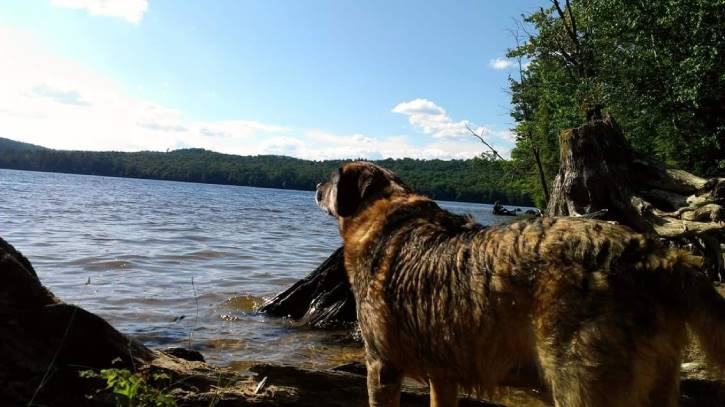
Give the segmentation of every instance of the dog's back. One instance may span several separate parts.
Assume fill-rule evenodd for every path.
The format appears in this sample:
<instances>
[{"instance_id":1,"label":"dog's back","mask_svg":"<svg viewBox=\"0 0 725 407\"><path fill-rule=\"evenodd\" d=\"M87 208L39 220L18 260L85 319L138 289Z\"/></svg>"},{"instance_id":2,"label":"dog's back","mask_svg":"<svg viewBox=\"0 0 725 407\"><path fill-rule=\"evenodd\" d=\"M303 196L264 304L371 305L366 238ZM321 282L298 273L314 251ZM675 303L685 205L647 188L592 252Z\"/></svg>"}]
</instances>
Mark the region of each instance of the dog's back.
<instances>
[{"instance_id":1,"label":"dog's back","mask_svg":"<svg viewBox=\"0 0 725 407\"><path fill-rule=\"evenodd\" d=\"M316 198L321 207L338 218L345 247L345 264L358 307L358 318L366 347L370 404L374 406L395 405L404 374L430 381L432 406L455 406L459 387L480 392L492 389L506 375L524 365L537 364L558 406L677 406L680 360L688 325L699 339L708 358L716 367L725 368L725 302L699 270L699 259L679 250L666 248L622 226L576 218L539 219L486 228L443 210L428 198L416 194L391 172L369 163L359 162L343 166L318 188Z\"/></svg>"},{"instance_id":2,"label":"dog's back","mask_svg":"<svg viewBox=\"0 0 725 407\"><path fill-rule=\"evenodd\" d=\"M589 220L570 218L535 219L485 229L467 219L441 210L432 202L421 202L390 213L368 260L369 270L357 269L372 278L358 293L361 304L361 323L371 325L362 331L374 333L366 340L369 350L378 353L414 377L458 385L470 391L487 392L518 367L538 363L561 405L675 405L677 400L681 351L686 342L686 327L688 323L709 342L712 356L722 355L708 328L725 322L713 309L725 309L722 299L695 269L699 260L681 251L665 248L625 227Z\"/></svg>"}]
</instances>

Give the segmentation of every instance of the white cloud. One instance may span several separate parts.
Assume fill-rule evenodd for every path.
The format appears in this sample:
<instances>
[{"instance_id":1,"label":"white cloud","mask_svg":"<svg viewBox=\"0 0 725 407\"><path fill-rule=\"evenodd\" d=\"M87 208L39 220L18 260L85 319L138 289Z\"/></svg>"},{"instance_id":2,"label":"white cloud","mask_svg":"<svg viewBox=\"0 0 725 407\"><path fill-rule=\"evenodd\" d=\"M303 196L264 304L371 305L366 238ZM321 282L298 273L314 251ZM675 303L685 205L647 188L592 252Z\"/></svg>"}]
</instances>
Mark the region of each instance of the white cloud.
<instances>
[{"instance_id":1,"label":"white cloud","mask_svg":"<svg viewBox=\"0 0 725 407\"><path fill-rule=\"evenodd\" d=\"M453 122L444 109L427 99L418 99L399 104L392 111L408 116L411 123L426 134L412 138L404 135L384 137L358 133L338 134L316 129L298 128L246 119L214 120L189 120L183 111L133 97L119 84L75 62L47 52L24 32L0 27L0 53L6 62L0 65L0 136L59 149L134 151L143 150L163 151L170 149L197 147L225 153L242 155L279 154L308 159L397 158L470 158L485 150L478 140L467 135L466 121ZM482 127L476 129L490 136L490 140L505 157L510 146L505 137Z\"/></svg>"},{"instance_id":2,"label":"white cloud","mask_svg":"<svg viewBox=\"0 0 725 407\"><path fill-rule=\"evenodd\" d=\"M334 134L318 130L311 130L304 133L304 140L303 147L295 151L296 156L304 158L319 160L328 159L350 159L359 158L372 159L395 158L444 159L467 159L477 156L487 149L476 139L472 137L464 139L435 139L431 142L423 143L413 143L409 136L398 136L382 138L359 134L343 135ZM505 139L496 137L487 140L507 159L510 155L511 146Z\"/></svg>"},{"instance_id":3,"label":"white cloud","mask_svg":"<svg viewBox=\"0 0 725 407\"><path fill-rule=\"evenodd\" d=\"M59 103L83 106L88 104L76 90L65 90L54 88L44 84L40 84L32 87L32 94L36 96L46 97Z\"/></svg>"},{"instance_id":4,"label":"white cloud","mask_svg":"<svg viewBox=\"0 0 725 407\"><path fill-rule=\"evenodd\" d=\"M200 122L194 123L194 127L202 134L217 137L243 139L251 137L258 133L277 133L286 132L288 129L282 126L261 123L248 120L226 120L228 121L210 122Z\"/></svg>"},{"instance_id":5,"label":"white cloud","mask_svg":"<svg viewBox=\"0 0 725 407\"><path fill-rule=\"evenodd\" d=\"M490 60L489 63L489 67L490 67L497 70L504 70L514 66L514 61L509 59L498 57L498 58Z\"/></svg>"},{"instance_id":6,"label":"white cloud","mask_svg":"<svg viewBox=\"0 0 725 407\"><path fill-rule=\"evenodd\" d=\"M502 130L504 131L499 131L493 132L493 137L494 137L501 140L507 141L511 143L515 143L516 141L516 137L515 133L509 130Z\"/></svg>"},{"instance_id":7,"label":"white cloud","mask_svg":"<svg viewBox=\"0 0 725 407\"><path fill-rule=\"evenodd\" d=\"M407 102L403 102L394 107L393 112L414 115L412 114L429 115L444 115L446 114L445 110L440 107L433 102L422 98L418 98Z\"/></svg>"},{"instance_id":8,"label":"white cloud","mask_svg":"<svg viewBox=\"0 0 725 407\"><path fill-rule=\"evenodd\" d=\"M503 156L508 158L515 136L509 131L494 131L487 127L481 126L476 126L468 120L453 121L444 109L428 99L418 98L413 100L400 103L393 108L392 112L406 115L413 127L442 141L427 146L422 156L434 158L470 158L488 149L471 135L469 128L481 136ZM466 149L459 150L456 146L462 146L466 144ZM476 143L478 148L469 144L472 140Z\"/></svg>"},{"instance_id":9,"label":"white cloud","mask_svg":"<svg viewBox=\"0 0 725 407\"><path fill-rule=\"evenodd\" d=\"M245 120L213 121L187 121L181 111L132 97L118 84L72 61L47 53L25 32L0 27L0 52L5 62L0 67L0 136L7 137L60 149L119 150L165 150L180 145L193 145L220 150L242 150L240 140L250 139L259 134L271 134L287 131L283 127Z\"/></svg>"},{"instance_id":10,"label":"white cloud","mask_svg":"<svg viewBox=\"0 0 725 407\"><path fill-rule=\"evenodd\" d=\"M428 99L419 98L407 102L403 102L395 106L392 111L398 113L408 116L410 124L417 129L438 139L453 138L463 138L472 137L468 128L470 128L480 135L490 135L491 131L487 128L473 125L469 120L453 121L444 109Z\"/></svg>"},{"instance_id":11,"label":"white cloud","mask_svg":"<svg viewBox=\"0 0 725 407\"><path fill-rule=\"evenodd\" d=\"M400 103L393 108L393 112L408 116L410 124L424 133L432 135L437 138L460 137L469 134L466 126L470 126L470 123L466 120L455 122L448 116L445 110L431 101L423 98L420 98L409 101Z\"/></svg>"},{"instance_id":12,"label":"white cloud","mask_svg":"<svg viewBox=\"0 0 725 407\"><path fill-rule=\"evenodd\" d=\"M51 4L56 6L87 11L90 15L107 16L121 18L133 24L138 24L148 7L148 0L51 0Z\"/></svg>"}]
</instances>

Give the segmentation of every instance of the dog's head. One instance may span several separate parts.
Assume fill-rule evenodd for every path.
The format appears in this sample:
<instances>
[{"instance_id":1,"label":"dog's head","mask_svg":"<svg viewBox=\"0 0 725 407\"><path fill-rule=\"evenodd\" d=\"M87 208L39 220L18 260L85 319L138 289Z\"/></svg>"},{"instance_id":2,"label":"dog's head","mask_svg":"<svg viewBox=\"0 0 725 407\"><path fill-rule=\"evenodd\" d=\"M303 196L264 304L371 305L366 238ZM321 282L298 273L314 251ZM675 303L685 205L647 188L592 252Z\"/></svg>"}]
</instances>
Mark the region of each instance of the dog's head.
<instances>
[{"instance_id":1,"label":"dog's head","mask_svg":"<svg viewBox=\"0 0 725 407\"><path fill-rule=\"evenodd\" d=\"M339 217L348 217L363 209L377 200L399 194L410 194L413 190L403 183L395 174L388 170L371 163L359 161L345 164L331 174L330 178L325 182L317 185L316 194L317 204L331 215Z\"/></svg>"}]
</instances>

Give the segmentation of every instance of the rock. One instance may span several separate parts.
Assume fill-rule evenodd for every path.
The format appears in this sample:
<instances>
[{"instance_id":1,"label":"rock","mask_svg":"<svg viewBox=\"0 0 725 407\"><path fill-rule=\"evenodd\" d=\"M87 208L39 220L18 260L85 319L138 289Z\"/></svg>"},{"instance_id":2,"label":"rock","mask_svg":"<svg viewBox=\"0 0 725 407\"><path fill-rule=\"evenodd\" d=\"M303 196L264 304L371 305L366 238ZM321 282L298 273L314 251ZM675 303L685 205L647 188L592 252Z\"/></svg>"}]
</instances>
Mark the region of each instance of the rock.
<instances>
[{"instance_id":1,"label":"rock","mask_svg":"<svg viewBox=\"0 0 725 407\"><path fill-rule=\"evenodd\" d=\"M41 284L29 261L6 242L0 238L0 277L5 281L0 287L0 304L3 316L0 320L0 354L3 358L0 368L0 403L26 404L30 401L47 405L78 405L86 403L84 395L91 390L88 380L79 378L79 370L109 367L114 360L117 367L131 369L135 365L151 359L154 352L135 341L126 337L112 327L103 319L76 306L63 303Z\"/></svg>"},{"instance_id":2,"label":"rock","mask_svg":"<svg viewBox=\"0 0 725 407\"><path fill-rule=\"evenodd\" d=\"M0 356L0 406L40 405L62 407L69 406L106 406L115 405L104 380L83 378L78 374L82 371L109 368L128 369L170 394L179 406L303 406L333 407L366 405L367 396L364 364L350 364L338 371L305 369L291 366L268 364L252 364L249 374L205 363L200 353L183 349L172 349L167 353L150 349L120 333L101 318L76 306L63 303L41 284L29 261L0 238L0 275L5 281L0 287ZM721 383L693 374L692 378L682 382L682 405L693 406L725 405L725 392ZM405 385L401 398L401 407L428 406L429 398L426 387ZM545 405L536 397L527 396L510 399L509 405ZM459 405L473 407L495 406L500 405L464 396ZM521 372L508 385L531 386L531 381ZM156 373L164 373L169 379L165 384L153 381Z\"/></svg>"},{"instance_id":3,"label":"rock","mask_svg":"<svg viewBox=\"0 0 725 407\"><path fill-rule=\"evenodd\" d=\"M189 361L196 361L205 362L204 356L200 352L193 350L184 348L176 347L171 348L167 348L163 350L164 353Z\"/></svg>"},{"instance_id":4,"label":"rock","mask_svg":"<svg viewBox=\"0 0 725 407\"><path fill-rule=\"evenodd\" d=\"M288 366L265 364L252 365L250 374L204 363L201 353L175 347L164 352L153 350L123 335L101 318L79 307L63 303L42 285L29 261L4 240L0 239L0 275L5 281L0 287L0 304L2 308L0 322L0 406L42 405L62 407L114 405L103 379L80 378L80 372L86 370L98 371L107 368L127 369L140 375L152 384L154 373L164 373L174 385L166 390L180 406L330 406L365 406L367 398L364 376L333 371L304 369ZM408 389L403 396L403 406L428 406L427 394L419 389ZM493 406L489 403L472 400L463 401L462 406ZM265 378L267 385L259 387L259 382Z\"/></svg>"}]
</instances>

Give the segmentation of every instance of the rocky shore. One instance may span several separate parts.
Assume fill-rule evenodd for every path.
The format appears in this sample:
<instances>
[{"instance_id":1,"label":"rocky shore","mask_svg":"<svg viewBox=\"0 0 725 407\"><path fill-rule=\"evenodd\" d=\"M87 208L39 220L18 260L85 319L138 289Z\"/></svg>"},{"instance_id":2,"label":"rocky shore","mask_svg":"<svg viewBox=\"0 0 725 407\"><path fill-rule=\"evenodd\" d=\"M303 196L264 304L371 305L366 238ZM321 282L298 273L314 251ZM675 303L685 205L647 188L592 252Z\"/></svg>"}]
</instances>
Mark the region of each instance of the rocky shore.
<instances>
[{"instance_id":1,"label":"rocky shore","mask_svg":"<svg viewBox=\"0 0 725 407\"><path fill-rule=\"evenodd\" d=\"M366 391L364 366L354 363L330 370L312 370L292 366L250 363L249 371L238 371L206 363L198 352L182 349L151 349L119 332L101 318L76 306L64 303L43 286L29 261L4 240L0 239L0 275L4 279L0 289L0 354L3 358L0 369L0 405L75 406L98 406L113 405L122 392L134 391L138 394L147 387L159 392L171 405L188 406L366 406ZM694 360L687 363L682 385L682 406L725 406L725 388ZM518 392L500 398L505 405L547 406L546 392ZM428 394L423 386L406 386L401 402L401 406L428 406ZM116 386L112 388L109 375L117 371L132 374L131 386L113 376ZM460 406L493 406L498 404L464 397ZM102 377L103 369L116 369Z\"/></svg>"}]
</instances>

